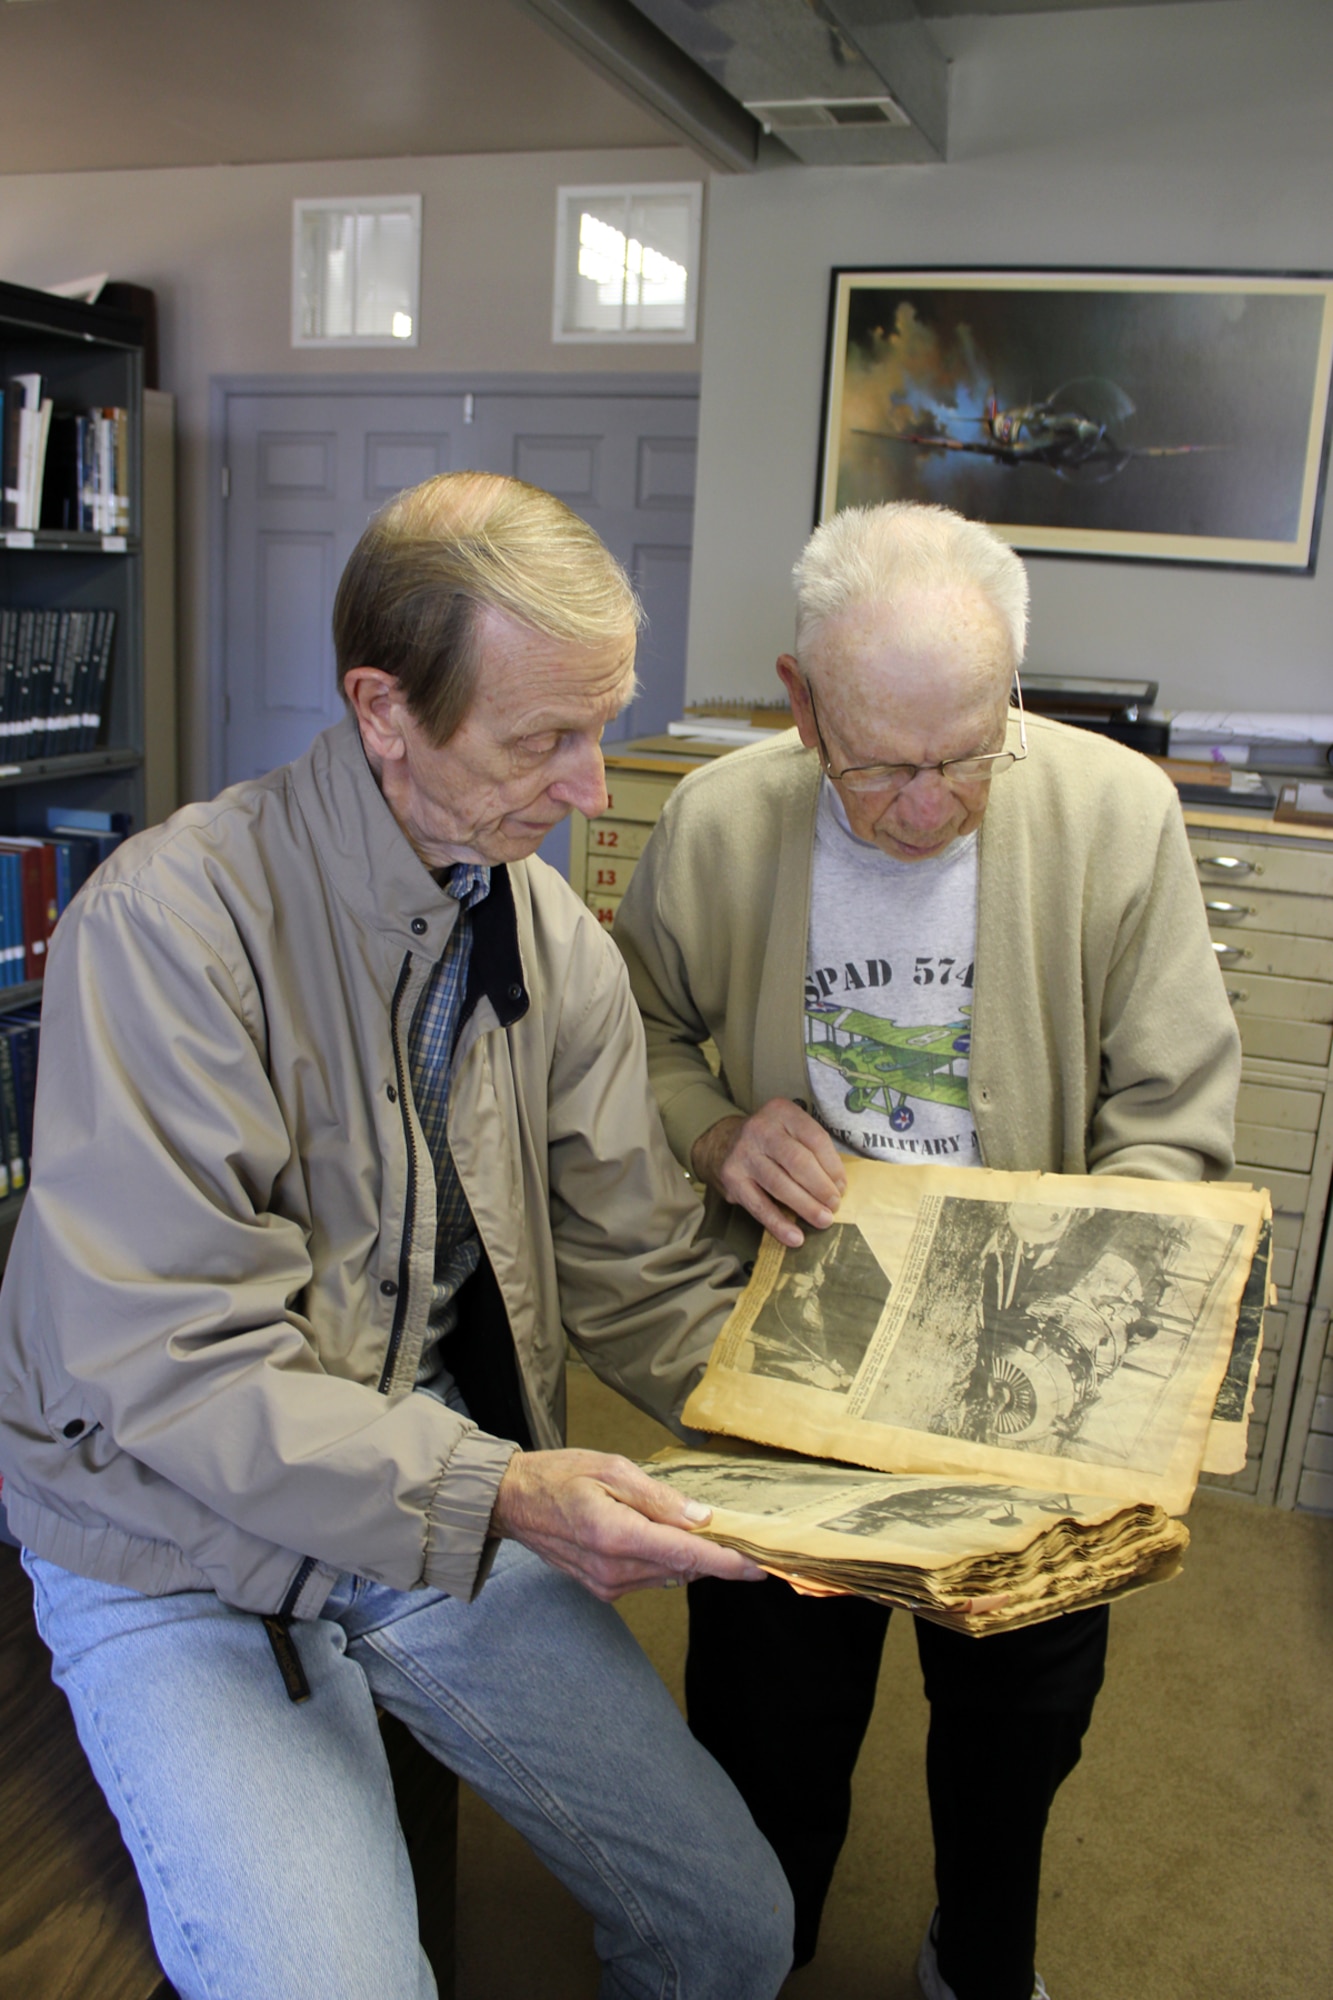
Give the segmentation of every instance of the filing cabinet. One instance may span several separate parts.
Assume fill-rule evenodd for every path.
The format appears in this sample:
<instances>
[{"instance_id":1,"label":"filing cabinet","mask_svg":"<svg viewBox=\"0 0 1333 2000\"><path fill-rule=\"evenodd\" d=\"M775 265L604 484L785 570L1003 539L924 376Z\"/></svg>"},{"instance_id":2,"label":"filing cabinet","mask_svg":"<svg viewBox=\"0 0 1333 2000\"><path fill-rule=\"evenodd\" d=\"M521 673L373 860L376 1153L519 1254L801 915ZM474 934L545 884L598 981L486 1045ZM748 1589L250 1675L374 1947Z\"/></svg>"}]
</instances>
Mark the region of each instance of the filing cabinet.
<instances>
[{"instance_id":1,"label":"filing cabinet","mask_svg":"<svg viewBox=\"0 0 1333 2000\"><path fill-rule=\"evenodd\" d=\"M1269 1187L1274 1207L1274 1276L1280 1303L1266 1314L1264 1350L1245 1472L1216 1482L1286 1505L1333 1507L1333 1378L1333 1364L1325 1368L1333 1271L1325 1279L1321 1267L1333 1154L1333 832L1232 815L1187 811L1185 817L1213 943L1241 1034L1243 1066L1236 1127L1237 1177Z\"/></svg>"},{"instance_id":2,"label":"filing cabinet","mask_svg":"<svg viewBox=\"0 0 1333 2000\"><path fill-rule=\"evenodd\" d=\"M592 822L576 812L571 818L570 883L606 927L610 928L636 862L669 794L686 774L728 747L695 739L644 738L606 756L606 778L609 800L606 813Z\"/></svg>"}]
</instances>

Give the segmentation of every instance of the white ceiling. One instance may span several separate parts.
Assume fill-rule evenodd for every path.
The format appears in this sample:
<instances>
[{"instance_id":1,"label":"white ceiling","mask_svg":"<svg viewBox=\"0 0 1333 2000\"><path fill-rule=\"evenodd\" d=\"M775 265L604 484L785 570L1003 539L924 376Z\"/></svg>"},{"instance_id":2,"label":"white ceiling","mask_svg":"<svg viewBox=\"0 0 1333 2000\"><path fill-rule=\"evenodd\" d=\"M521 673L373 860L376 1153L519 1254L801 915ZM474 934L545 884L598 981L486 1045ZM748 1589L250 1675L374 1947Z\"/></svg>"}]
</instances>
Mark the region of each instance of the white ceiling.
<instances>
[{"instance_id":1,"label":"white ceiling","mask_svg":"<svg viewBox=\"0 0 1333 2000\"><path fill-rule=\"evenodd\" d=\"M667 136L658 120L557 43L539 23L506 0L2 0L0 15L0 173L175 166L661 145Z\"/></svg>"},{"instance_id":2,"label":"white ceiling","mask_svg":"<svg viewBox=\"0 0 1333 2000\"><path fill-rule=\"evenodd\" d=\"M663 113L663 97L612 81L606 64L590 65L566 37L548 31L560 8L529 0L156 0L0 0L0 174L446 154L649 147L691 136L693 128ZM948 31L950 15L1064 11L1105 4L1108 0L916 0L917 16ZM570 12L613 17L625 0L577 0ZM699 150L716 163L734 163L703 144ZM1117 0L1120 5L1170 4L1170 0ZM718 0L685 0L705 12ZM822 17L821 0L806 1ZM904 12L900 0L884 14Z\"/></svg>"}]
</instances>

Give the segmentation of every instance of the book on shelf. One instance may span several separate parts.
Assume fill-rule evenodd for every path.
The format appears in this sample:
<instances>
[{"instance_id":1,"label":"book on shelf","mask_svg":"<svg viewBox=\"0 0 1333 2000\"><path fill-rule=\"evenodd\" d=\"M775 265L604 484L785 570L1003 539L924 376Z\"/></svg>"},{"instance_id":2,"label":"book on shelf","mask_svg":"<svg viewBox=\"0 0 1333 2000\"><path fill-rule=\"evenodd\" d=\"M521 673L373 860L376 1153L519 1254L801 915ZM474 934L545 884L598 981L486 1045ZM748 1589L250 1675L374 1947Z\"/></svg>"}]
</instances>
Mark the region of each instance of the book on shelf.
<instances>
[{"instance_id":1,"label":"book on shelf","mask_svg":"<svg viewBox=\"0 0 1333 2000\"><path fill-rule=\"evenodd\" d=\"M61 913L91 874L132 831L132 816L124 811L53 806L47 809L45 838L57 852L57 893Z\"/></svg>"},{"instance_id":2,"label":"book on shelf","mask_svg":"<svg viewBox=\"0 0 1333 2000\"><path fill-rule=\"evenodd\" d=\"M128 814L53 807L50 811L58 826L41 833L0 836L0 990L43 978L48 945L60 916L99 864L126 836L130 828ZM60 827L60 817L65 811L102 825ZM0 1016L0 1029L15 1016Z\"/></svg>"},{"instance_id":3,"label":"book on shelf","mask_svg":"<svg viewBox=\"0 0 1333 2000\"><path fill-rule=\"evenodd\" d=\"M39 980L44 975L47 947L60 913L57 890L57 875L55 855L51 845L40 836L0 836L0 856L16 856L19 864L19 928L23 951L21 979L25 981Z\"/></svg>"},{"instance_id":4,"label":"book on shelf","mask_svg":"<svg viewBox=\"0 0 1333 2000\"><path fill-rule=\"evenodd\" d=\"M1183 1523L1200 1471L1240 1471L1257 1376L1263 1307L1270 1301L1271 1208L1266 1193L1246 1186L992 1172L850 1160L837 1220L793 1252L766 1235L752 1275L684 1409L684 1423L714 1435L711 1449L660 1453L648 1470L715 1510L702 1533L741 1550L803 1591L871 1595L972 1634L1012 1628L1113 1597L1176 1573L1189 1537Z\"/></svg>"},{"instance_id":5,"label":"book on shelf","mask_svg":"<svg viewBox=\"0 0 1333 2000\"><path fill-rule=\"evenodd\" d=\"M76 753L94 749L101 733L109 691L117 618L114 610L85 608L0 609L0 758L11 763Z\"/></svg>"},{"instance_id":6,"label":"book on shelf","mask_svg":"<svg viewBox=\"0 0 1333 2000\"><path fill-rule=\"evenodd\" d=\"M10 376L4 386L3 437L3 506L0 515L0 526L20 530L34 530L38 525L41 508L45 461L53 408L51 397L42 395L42 379L39 373L23 373Z\"/></svg>"},{"instance_id":7,"label":"book on shelf","mask_svg":"<svg viewBox=\"0 0 1333 2000\"><path fill-rule=\"evenodd\" d=\"M25 1164L21 1146L16 1077L12 1044L7 1036L0 1034L0 1197L21 1192L26 1184Z\"/></svg>"},{"instance_id":8,"label":"book on shelf","mask_svg":"<svg viewBox=\"0 0 1333 2000\"><path fill-rule=\"evenodd\" d=\"M80 478L80 528L104 534L123 535L130 531L128 412L122 407L108 407L84 413L79 420L82 426L79 436Z\"/></svg>"},{"instance_id":9,"label":"book on shelf","mask_svg":"<svg viewBox=\"0 0 1333 2000\"><path fill-rule=\"evenodd\" d=\"M23 934L22 867L18 855L0 850L0 988L24 984L26 956Z\"/></svg>"},{"instance_id":10,"label":"book on shelf","mask_svg":"<svg viewBox=\"0 0 1333 2000\"><path fill-rule=\"evenodd\" d=\"M31 1174L32 1136L40 1026L40 1009L20 1009L0 1019L0 1147L9 1184L5 1192L16 1195L25 1189Z\"/></svg>"},{"instance_id":11,"label":"book on shelf","mask_svg":"<svg viewBox=\"0 0 1333 2000\"><path fill-rule=\"evenodd\" d=\"M3 497L0 506L0 528L126 536L130 529L129 411L120 405L81 410L55 409L52 397L43 394L40 373L11 375L0 390L0 439L3 445Z\"/></svg>"}]
</instances>

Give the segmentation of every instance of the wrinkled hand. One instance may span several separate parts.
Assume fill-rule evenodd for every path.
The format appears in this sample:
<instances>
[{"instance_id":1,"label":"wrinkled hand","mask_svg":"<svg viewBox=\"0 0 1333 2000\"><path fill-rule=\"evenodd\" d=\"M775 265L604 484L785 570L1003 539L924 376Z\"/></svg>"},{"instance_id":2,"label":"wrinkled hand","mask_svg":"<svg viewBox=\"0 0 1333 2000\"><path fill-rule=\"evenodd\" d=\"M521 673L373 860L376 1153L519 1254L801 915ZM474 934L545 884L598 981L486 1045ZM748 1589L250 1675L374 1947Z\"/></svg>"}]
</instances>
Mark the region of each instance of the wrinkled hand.
<instances>
[{"instance_id":1,"label":"wrinkled hand","mask_svg":"<svg viewBox=\"0 0 1333 2000\"><path fill-rule=\"evenodd\" d=\"M760 1581L765 1573L741 1555L690 1532L707 1522L712 1511L653 1479L623 1457L583 1450L567 1449L515 1454L500 1482L492 1514L491 1532L520 1542L605 1602L635 1590L685 1582L704 1575L739 1581Z\"/></svg>"},{"instance_id":2,"label":"wrinkled hand","mask_svg":"<svg viewBox=\"0 0 1333 2000\"><path fill-rule=\"evenodd\" d=\"M845 1186L845 1171L836 1147L824 1128L792 1101L773 1098L748 1117L738 1114L722 1119L699 1137L692 1150L691 1163L695 1175L730 1201L744 1208L782 1244L799 1249L804 1239L799 1220L821 1229L830 1226Z\"/></svg>"}]
</instances>

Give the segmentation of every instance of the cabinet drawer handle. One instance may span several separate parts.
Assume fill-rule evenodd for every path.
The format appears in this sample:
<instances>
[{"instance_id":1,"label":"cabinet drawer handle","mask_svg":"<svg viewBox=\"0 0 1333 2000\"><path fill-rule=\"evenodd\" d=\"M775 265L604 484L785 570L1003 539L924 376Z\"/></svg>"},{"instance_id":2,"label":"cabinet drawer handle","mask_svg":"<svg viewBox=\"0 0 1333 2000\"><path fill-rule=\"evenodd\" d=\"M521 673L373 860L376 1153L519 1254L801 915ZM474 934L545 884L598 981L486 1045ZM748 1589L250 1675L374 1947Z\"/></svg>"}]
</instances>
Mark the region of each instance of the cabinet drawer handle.
<instances>
[{"instance_id":1,"label":"cabinet drawer handle","mask_svg":"<svg viewBox=\"0 0 1333 2000\"><path fill-rule=\"evenodd\" d=\"M1253 954L1243 947L1228 945L1213 941L1213 948L1219 964L1232 964L1241 960L1250 958Z\"/></svg>"},{"instance_id":2,"label":"cabinet drawer handle","mask_svg":"<svg viewBox=\"0 0 1333 2000\"><path fill-rule=\"evenodd\" d=\"M1198 856L1197 865L1200 869L1214 869L1235 878L1262 874L1263 870L1261 865L1241 857L1228 855Z\"/></svg>"},{"instance_id":3,"label":"cabinet drawer handle","mask_svg":"<svg viewBox=\"0 0 1333 2000\"><path fill-rule=\"evenodd\" d=\"M1256 906L1222 901L1205 900L1205 908L1211 920L1219 926L1228 926L1242 923L1247 917L1256 913Z\"/></svg>"},{"instance_id":4,"label":"cabinet drawer handle","mask_svg":"<svg viewBox=\"0 0 1333 2000\"><path fill-rule=\"evenodd\" d=\"M1233 1006L1244 1003L1249 997L1247 990L1226 988L1226 997Z\"/></svg>"}]
</instances>

